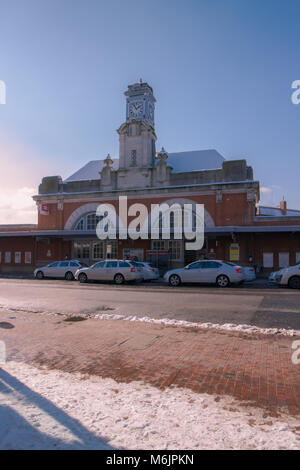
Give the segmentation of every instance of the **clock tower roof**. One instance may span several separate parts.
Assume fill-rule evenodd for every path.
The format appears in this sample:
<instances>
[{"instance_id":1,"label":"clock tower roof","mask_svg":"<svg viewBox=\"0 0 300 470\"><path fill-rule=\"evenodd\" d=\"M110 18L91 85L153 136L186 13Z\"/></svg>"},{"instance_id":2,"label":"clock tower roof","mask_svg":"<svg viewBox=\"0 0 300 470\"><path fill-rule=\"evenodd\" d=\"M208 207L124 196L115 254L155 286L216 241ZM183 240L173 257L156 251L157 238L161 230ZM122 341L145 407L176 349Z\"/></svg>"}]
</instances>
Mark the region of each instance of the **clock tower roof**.
<instances>
[{"instance_id":1,"label":"clock tower roof","mask_svg":"<svg viewBox=\"0 0 300 470\"><path fill-rule=\"evenodd\" d=\"M156 100L153 94L153 89L148 83L141 80L140 82L130 85L128 85L128 90L124 93L127 98L148 95L152 95L153 101L156 102Z\"/></svg>"}]
</instances>

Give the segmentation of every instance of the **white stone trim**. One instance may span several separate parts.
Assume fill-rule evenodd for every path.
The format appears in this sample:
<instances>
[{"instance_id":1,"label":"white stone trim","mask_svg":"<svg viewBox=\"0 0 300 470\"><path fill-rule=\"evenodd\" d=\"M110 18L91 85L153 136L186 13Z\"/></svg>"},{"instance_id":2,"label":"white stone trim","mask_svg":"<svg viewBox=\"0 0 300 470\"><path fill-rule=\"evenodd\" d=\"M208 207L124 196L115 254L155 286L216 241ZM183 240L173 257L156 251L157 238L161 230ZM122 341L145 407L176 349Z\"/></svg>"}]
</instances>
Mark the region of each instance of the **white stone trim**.
<instances>
[{"instance_id":1,"label":"white stone trim","mask_svg":"<svg viewBox=\"0 0 300 470\"><path fill-rule=\"evenodd\" d=\"M96 213L96 211L100 203L96 202L97 203L93 203L85 204L76 209L69 217L64 227L65 230L72 230L74 226L74 225L77 221L79 219L86 214L92 212Z\"/></svg>"}]
</instances>

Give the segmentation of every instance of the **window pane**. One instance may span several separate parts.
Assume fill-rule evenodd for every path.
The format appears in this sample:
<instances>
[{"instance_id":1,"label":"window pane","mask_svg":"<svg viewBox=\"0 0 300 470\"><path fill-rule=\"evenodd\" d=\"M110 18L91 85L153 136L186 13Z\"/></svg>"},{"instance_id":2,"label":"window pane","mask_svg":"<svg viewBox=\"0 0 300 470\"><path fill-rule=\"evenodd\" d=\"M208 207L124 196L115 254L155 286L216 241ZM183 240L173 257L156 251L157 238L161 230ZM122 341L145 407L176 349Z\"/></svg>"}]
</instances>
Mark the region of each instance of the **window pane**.
<instances>
[{"instance_id":1,"label":"window pane","mask_svg":"<svg viewBox=\"0 0 300 470\"><path fill-rule=\"evenodd\" d=\"M181 259L181 240L170 240L169 243L169 249L170 259L175 260Z\"/></svg>"},{"instance_id":2,"label":"window pane","mask_svg":"<svg viewBox=\"0 0 300 470\"><path fill-rule=\"evenodd\" d=\"M207 261L202 263L203 265L202 267L205 269L212 269L212 268L216 269L222 266L221 265L221 264L217 262L211 261Z\"/></svg>"},{"instance_id":3,"label":"window pane","mask_svg":"<svg viewBox=\"0 0 300 470\"><path fill-rule=\"evenodd\" d=\"M59 267L68 267L69 266L69 262L61 262L59 265Z\"/></svg>"},{"instance_id":4,"label":"window pane","mask_svg":"<svg viewBox=\"0 0 300 470\"><path fill-rule=\"evenodd\" d=\"M104 268L105 264L105 262L101 262L96 264L92 267L99 269L100 268Z\"/></svg>"},{"instance_id":5,"label":"window pane","mask_svg":"<svg viewBox=\"0 0 300 470\"><path fill-rule=\"evenodd\" d=\"M98 242L93 244L93 258L96 259L100 258L104 258L104 243L102 242Z\"/></svg>"},{"instance_id":6,"label":"window pane","mask_svg":"<svg viewBox=\"0 0 300 470\"><path fill-rule=\"evenodd\" d=\"M75 230L84 230L84 219L81 219L78 223L75 228Z\"/></svg>"},{"instance_id":7,"label":"window pane","mask_svg":"<svg viewBox=\"0 0 300 470\"><path fill-rule=\"evenodd\" d=\"M166 241L164 240L157 240L152 242L153 246L153 249L158 250L166 250Z\"/></svg>"},{"instance_id":8,"label":"window pane","mask_svg":"<svg viewBox=\"0 0 300 470\"><path fill-rule=\"evenodd\" d=\"M97 225L101 218L100 216L96 216L96 214L88 214L86 218L86 222L87 230L95 230Z\"/></svg>"},{"instance_id":9,"label":"window pane","mask_svg":"<svg viewBox=\"0 0 300 470\"><path fill-rule=\"evenodd\" d=\"M90 245L88 244L84 244L82 247L82 257L85 258L90 258Z\"/></svg>"},{"instance_id":10,"label":"window pane","mask_svg":"<svg viewBox=\"0 0 300 470\"><path fill-rule=\"evenodd\" d=\"M119 264L119 267L129 267L131 266L127 263L123 261L122 260Z\"/></svg>"},{"instance_id":11,"label":"window pane","mask_svg":"<svg viewBox=\"0 0 300 470\"><path fill-rule=\"evenodd\" d=\"M57 267L59 264L59 262L56 262L52 263L48 266L52 268L53 267Z\"/></svg>"},{"instance_id":12,"label":"window pane","mask_svg":"<svg viewBox=\"0 0 300 470\"><path fill-rule=\"evenodd\" d=\"M106 267L109 268L116 268L118 264L116 261L108 261Z\"/></svg>"},{"instance_id":13,"label":"window pane","mask_svg":"<svg viewBox=\"0 0 300 470\"><path fill-rule=\"evenodd\" d=\"M281 268L289 266L289 252L280 252L279 255L279 267Z\"/></svg>"},{"instance_id":14,"label":"window pane","mask_svg":"<svg viewBox=\"0 0 300 470\"><path fill-rule=\"evenodd\" d=\"M108 241L106 249L107 257L113 259L118 257L118 249L117 240L110 240ZM108 246L110 246L109 250L108 247ZM107 252L110 251L110 253Z\"/></svg>"},{"instance_id":15,"label":"window pane","mask_svg":"<svg viewBox=\"0 0 300 470\"><path fill-rule=\"evenodd\" d=\"M202 262L196 262L192 264L189 267L189 269L199 269L203 268L204 263Z\"/></svg>"},{"instance_id":16,"label":"window pane","mask_svg":"<svg viewBox=\"0 0 300 470\"><path fill-rule=\"evenodd\" d=\"M273 259L273 253L270 253L266 252L264 253L263 254L263 266L266 268L273 268L274 264Z\"/></svg>"}]
</instances>

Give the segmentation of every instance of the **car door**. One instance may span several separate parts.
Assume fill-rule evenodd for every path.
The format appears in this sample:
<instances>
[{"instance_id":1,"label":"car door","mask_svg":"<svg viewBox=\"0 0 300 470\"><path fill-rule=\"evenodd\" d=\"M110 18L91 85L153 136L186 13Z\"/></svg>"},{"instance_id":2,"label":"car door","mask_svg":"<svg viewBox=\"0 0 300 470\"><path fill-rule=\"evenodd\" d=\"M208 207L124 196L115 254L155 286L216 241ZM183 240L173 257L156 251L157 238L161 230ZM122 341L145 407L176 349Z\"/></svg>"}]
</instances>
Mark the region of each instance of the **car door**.
<instances>
[{"instance_id":1,"label":"car door","mask_svg":"<svg viewBox=\"0 0 300 470\"><path fill-rule=\"evenodd\" d=\"M103 261L98 263L97 263L90 268L87 273L88 278L92 280L97 280L101 281L106 279L106 269L105 265L106 265L105 261Z\"/></svg>"},{"instance_id":2,"label":"car door","mask_svg":"<svg viewBox=\"0 0 300 470\"><path fill-rule=\"evenodd\" d=\"M69 269L73 274L74 275L77 270L80 269L81 265L78 263L74 261L71 261L70 264L70 269Z\"/></svg>"},{"instance_id":3,"label":"car door","mask_svg":"<svg viewBox=\"0 0 300 470\"><path fill-rule=\"evenodd\" d=\"M58 268L59 262L54 262L44 267L42 270L44 274L44 276L49 277L56 277L56 273Z\"/></svg>"},{"instance_id":4,"label":"car door","mask_svg":"<svg viewBox=\"0 0 300 470\"><path fill-rule=\"evenodd\" d=\"M202 277L203 281L201 282L210 283L215 283L218 276L221 273L222 269L222 264L216 261L205 261L204 263L203 261L202 272Z\"/></svg>"},{"instance_id":5,"label":"car door","mask_svg":"<svg viewBox=\"0 0 300 470\"><path fill-rule=\"evenodd\" d=\"M70 263L67 261L62 261L62 263L61 261L56 269L55 267L55 270L57 273L55 277L64 278L66 272L67 272Z\"/></svg>"},{"instance_id":6,"label":"car door","mask_svg":"<svg viewBox=\"0 0 300 470\"><path fill-rule=\"evenodd\" d=\"M105 270L106 272L106 280L113 280L116 273L117 274L119 272L118 263L117 261L107 261Z\"/></svg>"},{"instance_id":7,"label":"car door","mask_svg":"<svg viewBox=\"0 0 300 470\"><path fill-rule=\"evenodd\" d=\"M197 261L184 268L180 275L182 282L197 282L195 283L202 282L206 282L202 280L203 276L202 267L203 269L203 261Z\"/></svg>"}]
</instances>

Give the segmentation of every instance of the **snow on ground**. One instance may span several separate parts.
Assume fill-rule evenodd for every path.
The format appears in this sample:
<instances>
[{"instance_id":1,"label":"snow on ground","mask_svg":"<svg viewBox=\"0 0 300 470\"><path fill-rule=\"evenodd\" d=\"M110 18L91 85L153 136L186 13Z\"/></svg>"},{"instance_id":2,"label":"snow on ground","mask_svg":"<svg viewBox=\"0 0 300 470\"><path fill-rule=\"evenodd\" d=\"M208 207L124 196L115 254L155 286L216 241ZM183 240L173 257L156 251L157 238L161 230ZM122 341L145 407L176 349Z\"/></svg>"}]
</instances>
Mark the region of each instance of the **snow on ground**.
<instances>
[{"instance_id":1,"label":"snow on ground","mask_svg":"<svg viewBox=\"0 0 300 470\"><path fill-rule=\"evenodd\" d=\"M136 321L168 325L175 326L180 326L198 328L212 328L225 330L240 331L251 333L274 334L278 334L286 336L300 336L300 330L290 330L274 328L262 328L251 325L240 325L228 323L226 324L221 324L206 322L208 323L192 322L182 320L170 319L168 318L158 319L147 317L128 316L115 314L97 314L92 317L104 320L119 320Z\"/></svg>"},{"instance_id":2,"label":"snow on ground","mask_svg":"<svg viewBox=\"0 0 300 470\"><path fill-rule=\"evenodd\" d=\"M139 382L133 382L128 384L118 383L111 379L104 379L41 369L22 363L8 362L0 371L0 449L32 449L91 448L95 449L114 448L137 449L300 449L300 435L296 419L283 415L279 418L266 417L263 410L252 407L244 407L229 397L220 397L204 394L197 394L187 389L170 388L163 391Z\"/></svg>"}]
</instances>

